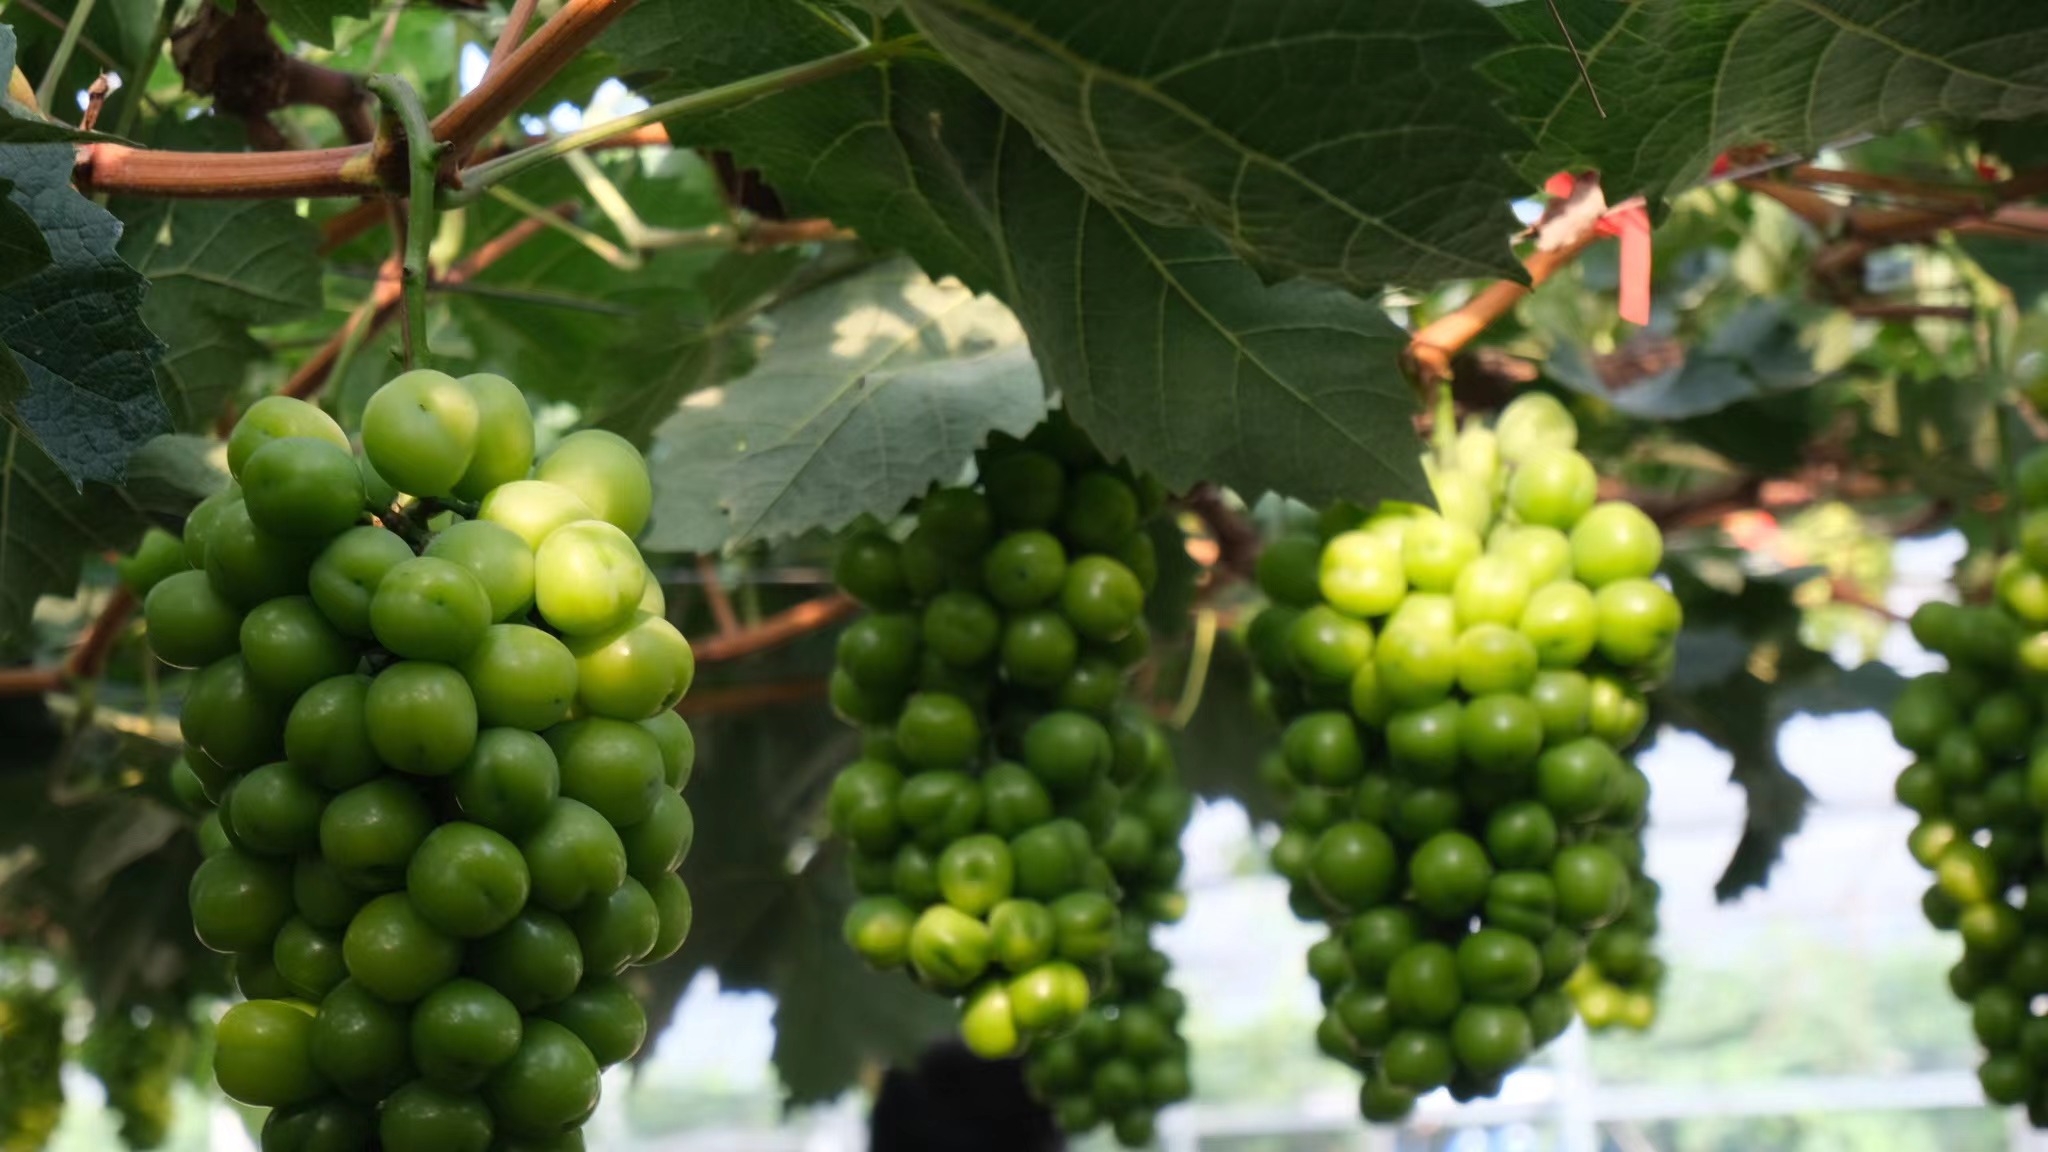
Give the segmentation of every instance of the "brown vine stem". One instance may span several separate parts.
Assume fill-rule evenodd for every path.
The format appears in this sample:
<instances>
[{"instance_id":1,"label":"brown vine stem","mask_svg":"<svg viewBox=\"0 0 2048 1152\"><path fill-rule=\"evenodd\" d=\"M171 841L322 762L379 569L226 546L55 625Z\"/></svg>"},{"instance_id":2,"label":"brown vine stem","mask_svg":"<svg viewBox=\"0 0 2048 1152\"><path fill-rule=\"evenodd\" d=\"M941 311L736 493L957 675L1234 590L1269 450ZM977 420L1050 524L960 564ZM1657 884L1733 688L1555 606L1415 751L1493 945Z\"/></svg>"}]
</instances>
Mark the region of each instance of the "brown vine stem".
<instances>
[{"instance_id":1,"label":"brown vine stem","mask_svg":"<svg viewBox=\"0 0 2048 1152\"><path fill-rule=\"evenodd\" d=\"M193 198L267 198L358 196L373 193L387 181L372 161L370 145L269 153L162 152L103 142L78 145L75 180L82 191ZM463 154L543 86L630 6L630 0L570 0L480 84L433 120L433 136ZM403 180L403 157L393 157L392 183Z\"/></svg>"},{"instance_id":2,"label":"brown vine stem","mask_svg":"<svg viewBox=\"0 0 2048 1152\"><path fill-rule=\"evenodd\" d=\"M1583 229L1554 246L1533 252L1524 260L1528 283L1502 280L1489 285L1461 307L1437 319L1415 332L1403 353L1404 366L1419 388L1425 388L1453 377L1452 360L1468 344L1538 286L1572 262L1599 237L1596 218L1588 218ZM1642 204L1639 199L1614 206L1607 214Z\"/></svg>"},{"instance_id":3,"label":"brown vine stem","mask_svg":"<svg viewBox=\"0 0 2048 1152\"><path fill-rule=\"evenodd\" d=\"M500 67L510 56L524 37L537 8L537 0L515 0L507 17L506 22L492 50L485 72L486 76Z\"/></svg>"},{"instance_id":4,"label":"brown vine stem","mask_svg":"<svg viewBox=\"0 0 2048 1152\"><path fill-rule=\"evenodd\" d=\"M720 636L724 638L729 638L740 634L743 630L731 599L720 578L716 558L706 555L700 555L696 562L700 583Z\"/></svg>"},{"instance_id":5,"label":"brown vine stem","mask_svg":"<svg viewBox=\"0 0 2048 1152\"><path fill-rule=\"evenodd\" d=\"M692 643L698 665L734 660L785 644L811 632L825 628L859 611L858 603L844 594L834 593L809 600L774 614L729 636L717 636Z\"/></svg>"},{"instance_id":6,"label":"brown vine stem","mask_svg":"<svg viewBox=\"0 0 2048 1152\"><path fill-rule=\"evenodd\" d=\"M94 679L103 672L114 643L137 607L136 597L124 585L117 585L79 643L58 667L29 667L0 669L0 698L38 695L60 691L73 682Z\"/></svg>"}]
</instances>

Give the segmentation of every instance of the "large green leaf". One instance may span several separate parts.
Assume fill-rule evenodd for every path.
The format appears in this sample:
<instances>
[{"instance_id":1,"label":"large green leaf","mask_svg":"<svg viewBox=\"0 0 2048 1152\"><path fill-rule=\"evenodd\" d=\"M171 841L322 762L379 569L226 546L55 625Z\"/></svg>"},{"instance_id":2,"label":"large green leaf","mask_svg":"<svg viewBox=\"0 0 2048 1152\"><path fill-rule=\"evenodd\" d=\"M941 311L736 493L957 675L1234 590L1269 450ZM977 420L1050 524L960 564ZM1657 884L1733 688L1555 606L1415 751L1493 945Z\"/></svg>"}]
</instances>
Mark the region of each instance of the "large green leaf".
<instances>
[{"instance_id":1,"label":"large green leaf","mask_svg":"<svg viewBox=\"0 0 2048 1152\"><path fill-rule=\"evenodd\" d=\"M22 371L14 382L0 378L0 414L25 440L45 451L73 487L88 479L120 484L129 456L148 438L170 430L169 414L157 389L152 365L163 347L139 315L147 284L116 252L121 223L71 187L73 148L67 144L0 144L0 166L16 182L9 199L35 219L49 241L54 261L30 276L0 288L0 344L11 350Z\"/></svg>"},{"instance_id":2,"label":"large green leaf","mask_svg":"<svg viewBox=\"0 0 2048 1152\"><path fill-rule=\"evenodd\" d=\"M919 62L867 69L706 116L668 121L670 138L680 145L733 149L748 166L759 168L789 209L857 224L863 237L879 246L908 250L932 276L954 275L978 291L1002 291L1003 263L984 209L966 186L941 138L981 137L995 132L1000 115L957 70ZM604 39L641 94L657 101L853 48L864 39L855 28L797 0L737 0L720 4L639 4Z\"/></svg>"},{"instance_id":3,"label":"large green leaf","mask_svg":"<svg viewBox=\"0 0 2048 1152\"><path fill-rule=\"evenodd\" d=\"M0 179L0 286L15 282L42 269L53 262L49 244L27 210L9 198L14 188L13 180Z\"/></svg>"},{"instance_id":4,"label":"large green leaf","mask_svg":"<svg viewBox=\"0 0 2048 1152\"><path fill-rule=\"evenodd\" d=\"M1476 65L1510 43L1484 8L1462 0L1305 0L1281 5L1214 0L1159 0L1145 5L1104 5L1093 0L907 0L907 10L956 63L1032 131L1067 171L1105 204L1159 224L1209 228L1269 278L1308 274L1368 293L1387 283L1427 284L1448 278L1521 274L1506 241L1518 229L1507 203L1526 188L1505 157L1526 145ZM1444 166L1445 157L1457 158L1454 178Z\"/></svg>"},{"instance_id":5,"label":"large green leaf","mask_svg":"<svg viewBox=\"0 0 2048 1152\"><path fill-rule=\"evenodd\" d=\"M250 327L284 322L319 312L322 302L317 228L283 201L119 200L111 206L126 226L118 251L151 282L141 316L169 347L157 370L176 428L198 432L210 426L242 383L251 364L267 359L270 353L249 334Z\"/></svg>"},{"instance_id":6,"label":"large green leaf","mask_svg":"<svg viewBox=\"0 0 2048 1152\"><path fill-rule=\"evenodd\" d=\"M1250 495L1273 490L1310 502L1429 499L1410 418L1415 397L1395 366L1406 337L1379 309L1337 288L1301 279L1268 286L1204 231L1160 228L1087 196L1013 125L1002 145L989 190L1016 275L1014 295L1048 380L1099 445L1114 457L1127 457L1180 492L1204 480L1224 483Z\"/></svg>"},{"instance_id":7,"label":"large green leaf","mask_svg":"<svg viewBox=\"0 0 2048 1152\"><path fill-rule=\"evenodd\" d=\"M1611 200L1637 191L1655 197L1707 174L1716 157L1734 145L1765 145L1780 153L1812 155L1823 147L1925 119L2012 119L2048 111L2048 7L2005 0L1948 0L1942 3L1900 3L1878 0L1558 0L1607 115L1597 112L1548 7L1539 0L1526 0L1495 11L1524 46L1501 53L1484 70L1513 90L1513 110L1536 139L1526 170L1533 177L1577 165L1598 168Z\"/></svg>"},{"instance_id":8,"label":"large green leaf","mask_svg":"<svg viewBox=\"0 0 2048 1152\"><path fill-rule=\"evenodd\" d=\"M651 461L656 480L654 520L646 546L668 550L710 550L730 539L770 539L818 528L837 529L864 515L893 516L934 482L954 479L992 431L1022 436L1044 417L1044 391L1019 323L1002 303L956 284L935 283L901 259L817 287L770 313L776 336L750 374L722 388L699 393L659 429Z\"/></svg>"},{"instance_id":9,"label":"large green leaf","mask_svg":"<svg viewBox=\"0 0 2048 1152\"><path fill-rule=\"evenodd\" d=\"M161 437L146 444L128 464L129 485L119 489L93 482L76 489L55 465L24 433L12 427L0 431L0 661L18 660L30 644L29 622L36 600L43 595L66 595L76 586L82 561L90 553L131 548L149 523L172 521L226 479L210 465L208 442L188 437Z\"/></svg>"},{"instance_id":10,"label":"large green leaf","mask_svg":"<svg viewBox=\"0 0 2048 1152\"><path fill-rule=\"evenodd\" d=\"M680 140L732 146L800 210L832 216L876 243L903 246L931 274L951 273L1005 297L1021 315L1042 370L1100 444L1178 487L1213 478L1253 493L1279 489L1313 499L1414 499L1424 491L1408 421L1412 403L1395 367L1400 334L1377 310L1334 288L1303 281L1268 288L1217 239L1195 229L1163 229L1091 200L993 104L944 63L913 58L748 104L719 118L669 124ZM854 34L792 0L751 0L738 6L666 5L641 8L622 22L618 48L641 68L687 68L642 83L654 97L807 60L848 46ZM702 540L716 536L723 522L707 500L670 503L668 528ZM716 466L706 461L691 488L701 491Z\"/></svg>"}]
</instances>

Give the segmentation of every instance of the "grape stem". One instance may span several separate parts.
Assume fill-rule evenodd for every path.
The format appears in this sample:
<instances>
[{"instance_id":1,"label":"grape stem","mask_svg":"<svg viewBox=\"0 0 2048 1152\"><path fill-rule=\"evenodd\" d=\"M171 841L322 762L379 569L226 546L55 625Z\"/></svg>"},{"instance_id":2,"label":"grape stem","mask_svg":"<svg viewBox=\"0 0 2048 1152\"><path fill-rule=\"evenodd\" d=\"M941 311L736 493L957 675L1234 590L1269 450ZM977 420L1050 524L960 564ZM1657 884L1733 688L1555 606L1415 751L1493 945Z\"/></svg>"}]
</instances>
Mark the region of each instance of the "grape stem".
<instances>
[{"instance_id":1,"label":"grape stem","mask_svg":"<svg viewBox=\"0 0 2048 1152\"><path fill-rule=\"evenodd\" d=\"M449 146L435 141L422 103L410 84L392 73L372 76L366 85L384 104L373 156L380 157L403 146L408 172L407 218L404 230L401 289L404 300L405 366L410 369L427 362L426 283L431 273L429 253L435 230L435 189L438 178L440 154Z\"/></svg>"}]
</instances>

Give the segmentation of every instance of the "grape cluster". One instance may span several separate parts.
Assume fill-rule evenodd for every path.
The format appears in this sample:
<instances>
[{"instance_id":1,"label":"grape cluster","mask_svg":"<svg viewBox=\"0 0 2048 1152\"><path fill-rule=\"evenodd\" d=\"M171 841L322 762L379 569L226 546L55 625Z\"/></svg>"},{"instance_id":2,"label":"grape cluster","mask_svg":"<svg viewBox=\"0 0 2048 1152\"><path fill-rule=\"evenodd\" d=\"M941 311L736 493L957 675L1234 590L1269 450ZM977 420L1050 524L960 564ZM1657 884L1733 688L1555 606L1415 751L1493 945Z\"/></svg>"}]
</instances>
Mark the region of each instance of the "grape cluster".
<instances>
[{"instance_id":1,"label":"grape cluster","mask_svg":"<svg viewBox=\"0 0 2048 1152\"><path fill-rule=\"evenodd\" d=\"M61 1076L64 1057L65 995L56 978L56 967L46 958L24 951L0 952L0 1148L41 1149L63 1117L65 1096Z\"/></svg>"},{"instance_id":2,"label":"grape cluster","mask_svg":"<svg viewBox=\"0 0 2048 1152\"><path fill-rule=\"evenodd\" d=\"M1118 941L1117 880L1106 849L1126 868L1171 881L1181 864L1173 827L1123 820L1120 789L1162 769L1164 742L1143 715L1121 701L1127 671L1149 647L1143 608L1158 571L1153 544L1140 523L1159 501L1146 484L1105 464L1073 425L1056 419L1022 442L1003 439L980 454L975 485L932 490L917 507L916 526L900 544L878 529L855 532L843 543L833 566L837 583L872 611L841 633L830 691L835 710L866 732L863 755L837 775L828 802L833 830L850 845L857 900L844 922L847 942L877 968L901 967L932 990L966 997L961 1031L970 1049L989 1058L1015 1054L1032 1038L1066 1029L1087 1009Z\"/></svg>"},{"instance_id":3,"label":"grape cluster","mask_svg":"<svg viewBox=\"0 0 2048 1152\"><path fill-rule=\"evenodd\" d=\"M1641 870L1640 834L1632 841L1605 841L1627 861L1633 848L1628 907L1617 920L1594 931L1589 941L1585 960L1564 986L1589 1029L1600 1032L1617 1026L1645 1032L1656 1020L1660 992L1667 966L1655 950L1661 887Z\"/></svg>"},{"instance_id":4,"label":"grape cluster","mask_svg":"<svg viewBox=\"0 0 2048 1152\"><path fill-rule=\"evenodd\" d=\"M1360 1107L1369 1120L1404 1117L1420 1094L1446 1086L1458 1100L1493 1095L1508 1072L1569 1025L1573 1006L1562 986L1581 965L1588 935L1626 912L1648 794L1648 778L1621 756L1647 720L1640 686L1668 664L1681 617L1675 597L1651 579L1663 556L1658 527L1631 504L1597 501L1595 469L1576 449L1577 427L1555 399L1530 393L1508 406L1494 429L1441 419L1430 477L1440 512L1407 505L1331 509L1308 531L1273 540L1261 554L1257 579L1273 603L1250 623L1246 638L1260 672L1259 699L1286 723L1279 749L1260 768L1286 800L1284 827L1271 855L1298 915L1330 925L1307 959L1328 1008L1317 1034L1321 1049L1366 1073Z\"/></svg>"},{"instance_id":5,"label":"grape cluster","mask_svg":"<svg viewBox=\"0 0 2048 1152\"><path fill-rule=\"evenodd\" d=\"M2048 987L2048 863L2044 863L2040 825L2048 803L2048 722L2042 711L2040 685L2048 670L2048 452L2035 452L2019 468L2019 496L2024 508L2018 552L2004 558L1996 574L1994 603L1975 607L1931 602L1914 613L1909 626L1918 643L1948 659L1948 670L1916 677L1896 697L1890 715L1893 736L1915 759L1896 777L1896 796L1920 817L1908 840L1910 851L1935 877L1920 903L1926 918L1937 928L1961 935L1963 955L1949 973L1950 989L1971 1007L1972 1026L1986 1053L1978 1075L1986 1098L2000 1105L2024 1105L2035 1127L2048 1127L2048 1018L2039 1008Z\"/></svg>"},{"instance_id":6,"label":"grape cluster","mask_svg":"<svg viewBox=\"0 0 2048 1152\"><path fill-rule=\"evenodd\" d=\"M172 787L216 806L200 829L206 857L190 881L190 912L201 943L230 955L244 996L219 1023L213 1070L234 1099L274 1109L263 1130L264 1149L353 1148L479 1152L491 1147L582 1148L580 1127L598 1104L599 1069L630 1057L645 1040L646 1017L618 974L674 953L691 925L691 901L676 872L695 834L681 790L694 763L694 738L672 708L691 684L695 662L633 540L648 517L651 485L637 450L609 432L574 432L537 463L527 401L509 380L418 370L395 377L368 401L358 458L338 425L316 406L277 396L251 406L226 443L234 485L202 502L187 519L180 552L188 567L155 580L144 602L150 641L166 663L196 669L181 717L186 748Z\"/></svg>"},{"instance_id":7,"label":"grape cluster","mask_svg":"<svg viewBox=\"0 0 2048 1152\"><path fill-rule=\"evenodd\" d=\"M1175 923L1185 911L1185 895L1178 887L1180 857L1154 852L1153 843L1176 844L1191 812L1191 796L1180 786L1170 760L1165 760L1125 792L1124 809L1102 849L1121 887L1119 941L1111 956L1111 976L1101 995L1070 1030L1035 1044L1027 1056L1026 1077L1034 1092L1052 1107L1058 1125L1069 1134L1080 1135L1106 1122L1119 1142L1132 1149L1153 1143L1157 1110L1190 1096L1189 1050L1178 1029L1187 1007L1183 995L1169 985L1170 961L1151 941L1154 923ZM1149 738L1164 741L1154 727Z\"/></svg>"},{"instance_id":8,"label":"grape cluster","mask_svg":"<svg viewBox=\"0 0 2048 1152\"><path fill-rule=\"evenodd\" d=\"M185 1075L192 1047L190 1022L161 1002L151 1005L112 1005L96 1011L92 1028L81 1048L81 1059L105 1088L107 1106L119 1116L122 1143L133 1152L160 1147L166 1141L174 1114L173 1086Z\"/></svg>"}]
</instances>

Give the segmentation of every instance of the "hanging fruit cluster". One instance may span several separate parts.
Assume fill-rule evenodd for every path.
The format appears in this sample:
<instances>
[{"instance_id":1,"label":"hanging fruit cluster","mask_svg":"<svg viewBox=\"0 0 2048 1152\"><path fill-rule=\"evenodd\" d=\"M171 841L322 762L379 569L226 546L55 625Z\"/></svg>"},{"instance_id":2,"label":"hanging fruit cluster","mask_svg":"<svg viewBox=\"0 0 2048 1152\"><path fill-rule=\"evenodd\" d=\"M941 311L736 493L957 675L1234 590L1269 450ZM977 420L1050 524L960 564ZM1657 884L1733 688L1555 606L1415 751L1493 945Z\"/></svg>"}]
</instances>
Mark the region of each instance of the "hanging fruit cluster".
<instances>
[{"instance_id":1,"label":"hanging fruit cluster","mask_svg":"<svg viewBox=\"0 0 2048 1152\"><path fill-rule=\"evenodd\" d=\"M353 1147L471 1152L532 1140L581 1147L580 1127L598 1105L599 1069L630 1057L645 1039L645 1016L618 973L672 955L690 928L691 900L676 872L694 836L693 816L680 794L695 757L690 730L671 709L692 682L695 662L633 540L649 516L651 485L637 450L609 432L575 432L535 465L533 424L522 392L502 377L405 372L374 393L363 416L361 458L332 419L311 404L275 396L250 407L226 444L234 485L198 505L184 527L183 570L156 578L144 602L150 643L165 662L197 670L181 716L187 748L173 787L218 805L201 826L206 856L189 887L194 929L206 946L231 955L245 996L219 1023L213 1070L230 1097L273 1110L264 1128L264 1148Z\"/></svg>"},{"instance_id":2,"label":"hanging fruit cluster","mask_svg":"<svg viewBox=\"0 0 2048 1152\"><path fill-rule=\"evenodd\" d=\"M1181 867L1174 823L1125 822L1121 791L1162 770L1164 746L1147 717L1122 700L1127 672L1149 647L1143 607L1158 574L1154 546L1142 523L1161 501L1155 489L1103 461L1072 423L1057 417L1024 441L1004 440L981 452L974 485L933 490L918 506L915 527L901 543L876 529L846 539L834 563L837 584L872 611L841 633L830 691L834 708L867 734L862 758L842 769L828 798L832 827L850 846L858 899L844 923L847 942L877 968L903 967L933 991L966 997L961 1032L972 1051L1002 1057L1076 1023L1106 978L1118 935L1117 878L1105 853L1168 886Z\"/></svg>"},{"instance_id":3,"label":"hanging fruit cluster","mask_svg":"<svg viewBox=\"0 0 2048 1152\"><path fill-rule=\"evenodd\" d=\"M1663 554L1659 528L1632 504L1598 501L1594 468L1576 449L1576 424L1552 397L1531 393L1510 404L1493 430L1474 422L1457 432L1446 400L1429 469L1440 512L1409 506L1333 509L1309 532L1272 540L1259 559L1258 582L1273 602L1248 628L1262 699L1287 726L1263 773L1286 796L1286 821L1272 854L1298 915L1330 925L1308 960L1329 1011L1317 1031L1321 1048L1365 1073L1361 1110L1373 1121L1403 1117L1420 1094L1446 1086L1459 1100L1494 1095L1505 1075L1569 1025L1573 1005L1562 988L1584 959L1587 937L1627 912L1648 795L1648 779L1622 756L1647 721L1642 687L1669 663L1681 616L1675 597L1652 579Z\"/></svg>"},{"instance_id":4,"label":"hanging fruit cluster","mask_svg":"<svg viewBox=\"0 0 2048 1152\"><path fill-rule=\"evenodd\" d=\"M1585 960L1565 985L1581 1018L1591 1030L1600 1031L1618 1027L1645 1032L1655 1021L1666 965L1655 949L1661 891L1655 880L1643 873L1639 864L1631 869L1629 906L1619 919L1596 930L1589 941ZM1623 844L1609 840L1609 845L1625 852ZM1640 844L1635 850L1640 860Z\"/></svg>"},{"instance_id":5,"label":"hanging fruit cluster","mask_svg":"<svg viewBox=\"0 0 2048 1152\"><path fill-rule=\"evenodd\" d=\"M1161 732L1148 724L1147 739L1157 751L1149 758L1154 766L1125 792L1123 810L1101 848L1121 889L1119 941L1111 957L1111 977L1100 996L1071 1030L1032 1047L1025 1071L1033 1090L1053 1108L1057 1122L1068 1134L1079 1135L1107 1123L1118 1142L1135 1149L1153 1143L1157 1111L1191 1094L1188 1045L1178 1032L1187 1005L1182 995L1168 984L1170 960L1152 944L1154 925L1178 921L1185 910L1186 895L1178 888L1181 858L1176 846L1191 812L1191 796L1179 783Z\"/></svg>"},{"instance_id":6,"label":"hanging fruit cluster","mask_svg":"<svg viewBox=\"0 0 2048 1152\"><path fill-rule=\"evenodd\" d=\"M2040 834L2042 813L2048 810L2048 720L2041 712L2039 685L2048 665L2048 452L2035 452L2018 469L2022 516L2019 552L2004 558L1995 581L1995 603L1979 607L1929 602L1913 614L1910 631L1922 646L1947 658L1948 670L1919 676L1902 690L1889 713L1893 736L1916 757L1896 778L1896 797L1921 818L1907 840L1912 855L1935 876L1921 903L1926 917L1936 928L1961 935L1963 956L1949 973L1950 989L1970 1006L1974 1032L1986 1051L1978 1075L1986 1098L2000 1105L2024 1105L2035 1127L2048 1127L2048 1019L2036 1005L2048 989L2048 876Z\"/></svg>"}]
</instances>

